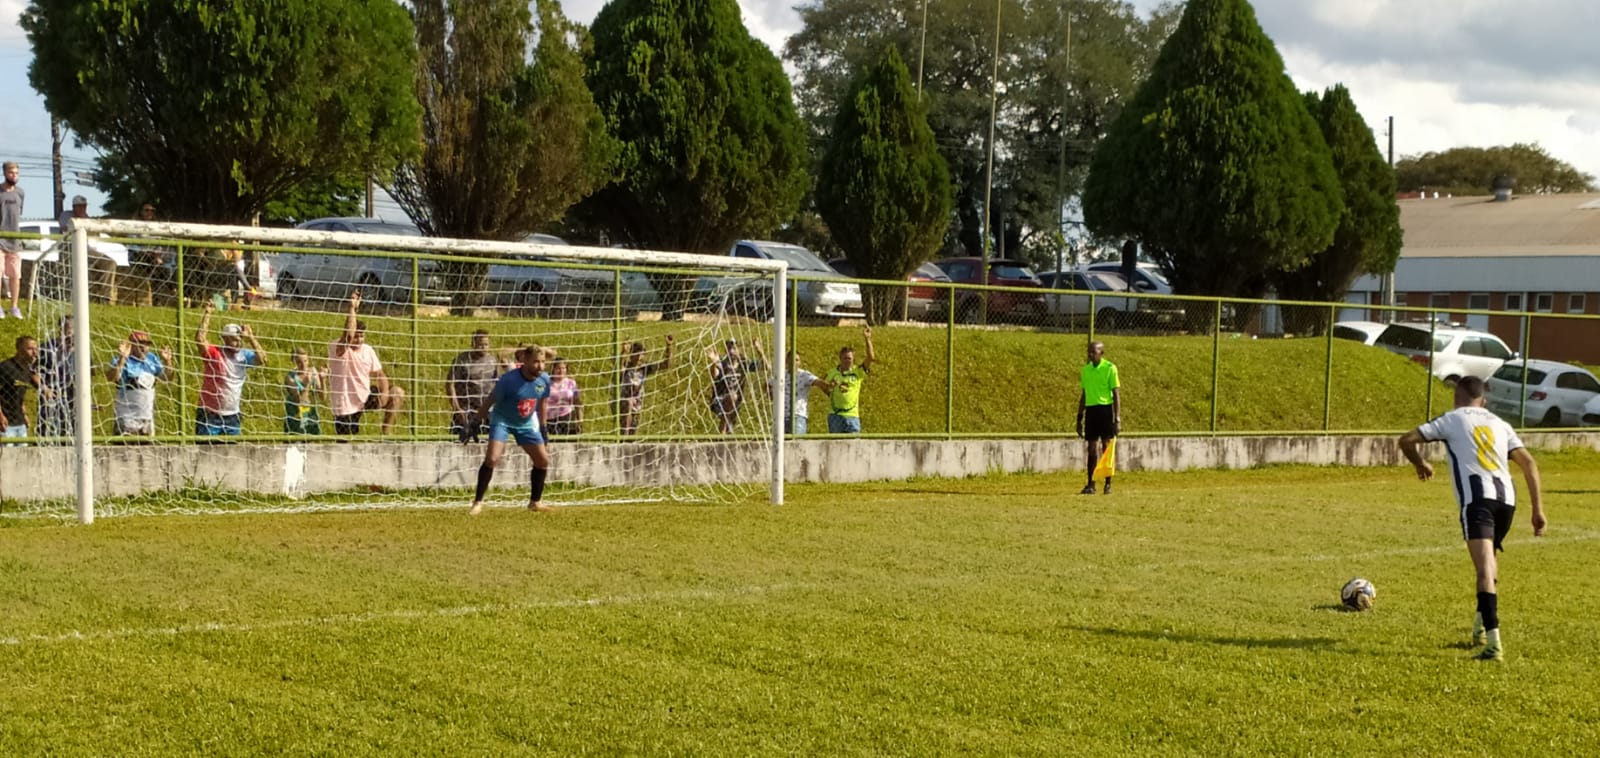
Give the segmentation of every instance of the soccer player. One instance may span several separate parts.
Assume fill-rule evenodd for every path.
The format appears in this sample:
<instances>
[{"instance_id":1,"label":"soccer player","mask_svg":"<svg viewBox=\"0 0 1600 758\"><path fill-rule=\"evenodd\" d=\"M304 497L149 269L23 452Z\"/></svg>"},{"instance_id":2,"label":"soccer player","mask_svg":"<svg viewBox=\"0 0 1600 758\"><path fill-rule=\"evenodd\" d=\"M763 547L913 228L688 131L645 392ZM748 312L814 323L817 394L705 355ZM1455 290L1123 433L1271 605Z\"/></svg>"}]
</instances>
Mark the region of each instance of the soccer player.
<instances>
[{"instance_id":1,"label":"soccer player","mask_svg":"<svg viewBox=\"0 0 1600 758\"><path fill-rule=\"evenodd\" d=\"M1471 641L1484 646L1477 659L1499 661L1504 658L1497 607L1497 562L1495 552L1500 549L1514 517L1515 491L1509 472L1508 459L1516 462L1524 474L1532 510L1531 520L1535 536L1542 536L1546 525L1539 472L1534 459L1508 424L1484 408L1484 381L1468 375L1456 383L1454 409L1404 434L1399 440L1399 447L1422 481L1429 481L1434 469L1422 456L1419 448L1424 442L1445 441L1449 454L1463 535L1476 572L1477 608Z\"/></svg>"},{"instance_id":2,"label":"soccer player","mask_svg":"<svg viewBox=\"0 0 1600 758\"><path fill-rule=\"evenodd\" d=\"M1105 349L1103 342L1093 341L1087 347L1087 361L1080 371L1081 391L1076 421L1076 433L1085 440L1087 484L1079 493L1085 495L1096 495L1094 475L1104 445L1109 444L1120 432L1120 382L1117 367L1104 357ZM1109 476L1105 478L1104 494L1111 494L1112 480Z\"/></svg>"},{"instance_id":3,"label":"soccer player","mask_svg":"<svg viewBox=\"0 0 1600 758\"><path fill-rule=\"evenodd\" d=\"M508 439L514 439L531 459L531 493L528 508L536 512L546 512L553 509L541 501L550 461L542 432L547 400L550 394L551 379L543 370L545 351L537 346L525 346L516 354L522 365L500 376L489 394L482 399L476 412L479 425L488 424L489 437L484 460L478 471L475 499L470 510L470 515L478 515L482 508L482 501L503 454Z\"/></svg>"}]
</instances>

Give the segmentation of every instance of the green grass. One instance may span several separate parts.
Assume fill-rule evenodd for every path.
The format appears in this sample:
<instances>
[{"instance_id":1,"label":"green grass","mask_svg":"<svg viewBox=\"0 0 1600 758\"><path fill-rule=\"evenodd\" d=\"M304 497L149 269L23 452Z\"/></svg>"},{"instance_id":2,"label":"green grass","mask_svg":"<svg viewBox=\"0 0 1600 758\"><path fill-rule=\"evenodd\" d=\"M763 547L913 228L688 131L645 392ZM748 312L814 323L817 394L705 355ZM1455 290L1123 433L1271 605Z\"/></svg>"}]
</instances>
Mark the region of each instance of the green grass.
<instances>
[{"instance_id":1,"label":"green grass","mask_svg":"<svg viewBox=\"0 0 1600 758\"><path fill-rule=\"evenodd\" d=\"M864 430L869 434L946 433L947 388L954 387L951 430L964 434L1070 434L1073 424L1086 335L1018 329L959 329L951 342L942 327L888 326L873 330L880 360L863 393ZM655 359L665 334L677 334L679 348L671 374L653 379L641 430L645 434L714 434L714 420L705 405L709 392L704 351L728 336L765 341L770 327L740 320L724 324L637 322L567 322L527 319L422 318L416 321L416 350L410 319L368 315L369 336L393 379L407 388L413 410L402 422L403 431L442 435L449 422L442 381L447 367L475 327L488 327L501 347L526 340L556 347L574 363L586 393L587 432L608 434L615 426L608 405L613 342L646 341ZM1235 432L1324 429L1327 345L1323 339L1255 340L1224 336L1219 351L1217 430ZM1108 357L1119 365L1125 393L1124 428L1131 435L1211 431L1213 340L1208 336L1108 336ZM1418 365L1382 350L1336 340L1332 352L1332 387L1325 426L1332 430L1399 430L1426 420L1430 383L1434 413L1448 408L1449 392ZM327 345L343 327L342 313L265 310L221 313L214 319L212 340L228 320L251 324L272 358L271 368L253 373L245 391L246 433L281 433L282 381L292 347L306 347L318 365L326 363ZM133 327L150 331L161 344L182 348L186 398L181 402L176 384L158 390L158 429L167 435L191 428L200 364L191 347L199 313L187 312L181 332L174 309L96 306L93 348L97 371L110 361L117 342ZM796 331L800 365L820 375L832 366L841 345L863 346L855 327L805 326ZM95 392L101 433L110 434L112 386L97 374ZM0 320L0 345L38 324ZM826 400L812 393L811 429L825 429ZM667 387L688 386L688 397L669 398ZM331 428L331 414L323 409L324 428ZM947 350L954 346L953 373Z\"/></svg>"},{"instance_id":2,"label":"green grass","mask_svg":"<svg viewBox=\"0 0 1600 758\"><path fill-rule=\"evenodd\" d=\"M789 505L579 507L540 517L507 508L473 519L455 510L104 519L89 529L33 519L0 531L0 562L7 591L0 619L0 660L9 684L0 693L0 752L7 755L514 754L1075 755L1585 755L1600 743L1600 703L1593 695L1593 620L1600 615L1600 573L1591 557L1600 532L1600 455L1543 454L1551 531L1535 541L1522 512L1503 558L1504 666L1470 661L1471 576L1447 483L1419 484L1402 469L1292 468L1123 476L1115 497L1078 497L1075 475L791 487ZM1355 574L1372 579L1380 591L1373 613L1337 612L1337 588Z\"/></svg>"}]
</instances>

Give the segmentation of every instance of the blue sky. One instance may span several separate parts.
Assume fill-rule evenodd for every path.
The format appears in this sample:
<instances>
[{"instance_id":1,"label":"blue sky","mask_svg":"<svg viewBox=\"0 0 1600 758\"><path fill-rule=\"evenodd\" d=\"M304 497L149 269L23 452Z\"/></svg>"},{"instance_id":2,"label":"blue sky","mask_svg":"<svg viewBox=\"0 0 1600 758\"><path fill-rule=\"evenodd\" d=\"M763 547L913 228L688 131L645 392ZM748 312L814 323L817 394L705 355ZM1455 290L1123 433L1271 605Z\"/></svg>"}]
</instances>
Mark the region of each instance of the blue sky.
<instances>
[{"instance_id":1,"label":"blue sky","mask_svg":"<svg viewBox=\"0 0 1600 758\"><path fill-rule=\"evenodd\" d=\"M1600 26L1600 3L1583 0L1255 0L1258 19L1279 47L1290 75L1302 89L1318 89L1344 82L1382 141L1383 119L1396 117L1396 152L1400 155L1453 147L1535 142L1589 174L1600 175L1600 57L1593 53L1592 35ZM0 136L0 160L16 160L21 166L29 218L51 215L49 121L41 99L28 84L26 71L32 55L18 21L26 0L0 0L0 103L7 104ZM747 26L776 51L799 25L793 0L740 0ZM68 142L64 149L68 174L65 194L89 197L91 213L98 213L103 196L91 187L77 184L71 173L92 167L93 152ZM599 0L568 0L564 5L570 18L588 24L603 3ZM380 216L399 217L393 203L379 203ZM1134 6L1147 10L1158 4L1152 0L1134 0Z\"/></svg>"}]
</instances>

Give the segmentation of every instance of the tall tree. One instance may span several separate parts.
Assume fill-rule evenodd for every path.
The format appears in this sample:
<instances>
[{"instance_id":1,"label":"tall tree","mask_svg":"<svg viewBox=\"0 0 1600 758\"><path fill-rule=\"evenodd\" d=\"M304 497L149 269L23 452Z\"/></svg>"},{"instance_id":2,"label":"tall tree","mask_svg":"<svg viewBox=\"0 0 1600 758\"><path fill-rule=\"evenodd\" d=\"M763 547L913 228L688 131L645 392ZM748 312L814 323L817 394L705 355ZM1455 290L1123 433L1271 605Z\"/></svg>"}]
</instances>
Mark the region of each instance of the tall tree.
<instances>
[{"instance_id":1,"label":"tall tree","mask_svg":"<svg viewBox=\"0 0 1600 758\"><path fill-rule=\"evenodd\" d=\"M818 177L817 202L835 238L862 278L902 280L939 247L948 224L953 192L947 167L939 152L906 68L892 45L878 64L863 71L840 106ZM867 287L863 294L869 323L884 323L897 314L907 291L902 287Z\"/></svg>"},{"instance_id":2,"label":"tall tree","mask_svg":"<svg viewBox=\"0 0 1600 758\"><path fill-rule=\"evenodd\" d=\"M588 44L585 30L565 19L556 0L537 0L537 25L527 0L415 0L412 4L418 51L414 85L423 113L423 148L419 156L402 164L389 190L425 235L515 241L560 218L569 207L609 180L616 147L583 77L582 48ZM482 291L486 267L481 264L451 263L446 271L457 308L470 306Z\"/></svg>"},{"instance_id":3,"label":"tall tree","mask_svg":"<svg viewBox=\"0 0 1600 758\"><path fill-rule=\"evenodd\" d=\"M409 86L414 53L410 20L399 4L362 0L33 0L21 17L35 54L28 73L32 86L45 97L47 109L102 154L99 177L125 177L133 194L158 205L166 217L201 221L244 222L298 189L370 172L385 173L417 146L417 107Z\"/></svg>"},{"instance_id":4,"label":"tall tree","mask_svg":"<svg viewBox=\"0 0 1600 758\"><path fill-rule=\"evenodd\" d=\"M1247 0L1190 0L1175 32L1163 47L1152 74L1118 118L1094 156L1084 195L1085 221L1097 234L1134 239L1171 275L1176 290L1189 294L1254 296L1265 292L1268 272L1296 269L1332 243L1342 205L1328 147L1299 93L1293 87L1272 41L1263 33Z\"/></svg>"},{"instance_id":5,"label":"tall tree","mask_svg":"<svg viewBox=\"0 0 1600 758\"><path fill-rule=\"evenodd\" d=\"M1517 192L1540 194L1568 192L1592 192L1598 189L1595 178L1556 158L1536 144L1518 144L1485 148L1464 147L1404 157L1396 165L1398 189L1402 192L1434 192L1457 195L1491 195L1495 179L1503 176L1513 180Z\"/></svg>"},{"instance_id":6,"label":"tall tree","mask_svg":"<svg viewBox=\"0 0 1600 758\"><path fill-rule=\"evenodd\" d=\"M1044 251L1053 256L1063 201L1079 194L1092 150L1148 70L1178 15L1167 5L1144 17L1130 4L1119 0L1002 0L1000 14L1000 75L992 247L1012 255ZM848 91L854 73L876 63L891 44L901 50L915 82L919 53L924 71L922 94L930 126L955 182L954 220L946 244L976 256L982 248L986 142L990 111L996 3L979 0L928 0L925 45L922 36L923 9L920 0L812 0L798 8L804 26L787 43L785 57L799 71L797 99L813 133L812 146L826 146L836 107Z\"/></svg>"},{"instance_id":7,"label":"tall tree","mask_svg":"<svg viewBox=\"0 0 1600 758\"><path fill-rule=\"evenodd\" d=\"M776 57L743 26L735 0L614 0L603 7L593 24L594 45L587 78L614 134L622 143L617 178L577 209L618 242L635 246L709 254L722 253L740 236L764 235L794 214L807 185L805 133L794 108L788 79ZM687 293L682 287L665 287L667 316L678 317Z\"/></svg>"},{"instance_id":8,"label":"tall tree","mask_svg":"<svg viewBox=\"0 0 1600 758\"><path fill-rule=\"evenodd\" d=\"M1317 121L1331 154L1334 170L1338 176L1344 207L1331 245L1313 256L1305 266L1276 275L1277 292L1285 300L1331 302L1340 300L1356 275L1393 272L1403 244L1393 173L1345 86L1337 85L1320 94L1305 93L1305 103ZM1330 314L1328 308L1292 308L1285 311L1286 330L1295 333L1321 333L1328 325Z\"/></svg>"}]
</instances>

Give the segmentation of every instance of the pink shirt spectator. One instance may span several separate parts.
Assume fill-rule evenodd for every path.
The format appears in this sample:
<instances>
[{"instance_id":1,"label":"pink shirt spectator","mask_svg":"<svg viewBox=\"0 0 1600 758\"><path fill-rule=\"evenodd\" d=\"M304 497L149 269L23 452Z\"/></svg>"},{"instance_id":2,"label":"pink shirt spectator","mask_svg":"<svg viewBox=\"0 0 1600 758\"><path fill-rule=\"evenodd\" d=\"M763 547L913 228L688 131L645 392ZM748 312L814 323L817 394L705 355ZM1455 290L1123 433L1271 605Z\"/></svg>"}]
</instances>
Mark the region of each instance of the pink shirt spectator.
<instances>
[{"instance_id":1,"label":"pink shirt spectator","mask_svg":"<svg viewBox=\"0 0 1600 758\"><path fill-rule=\"evenodd\" d=\"M222 416L239 415L242 390L249 367L258 364L255 351L247 349L240 349L230 352L216 345L209 345L205 355L199 406L202 410Z\"/></svg>"},{"instance_id":2,"label":"pink shirt spectator","mask_svg":"<svg viewBox=\"0 0 1600 758\"><path fill-rule=\"evenodd\" d=\"M549 397L546 401L546 420L565 418L573 413L578 390L576 381L570 375L552 381Z\"/></svg>"},{"instance_id":3,"label":"pink shirt spectator","mask_svg":"<svg viewBox=\"0 0 1600 758\"><path fill-rule=\"evenodd\" d=\"M329 355L328 390L331 409L336 416L348 416L362 411L372 391L370 378L374 372L381 370L382 366L377 355L370 345L365 344L352 348L347 348L340 354L341 343L337 342L330 345Z\"/></svg>"}]
</instances>

